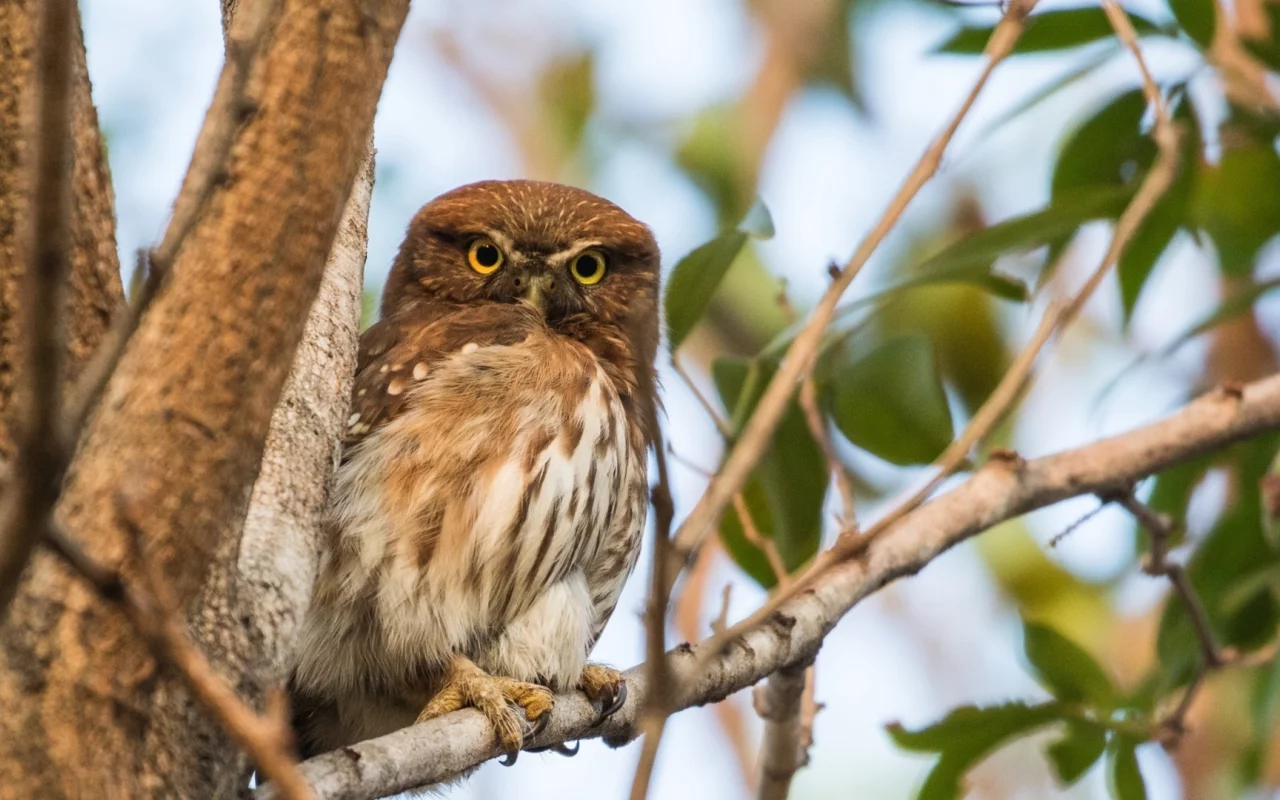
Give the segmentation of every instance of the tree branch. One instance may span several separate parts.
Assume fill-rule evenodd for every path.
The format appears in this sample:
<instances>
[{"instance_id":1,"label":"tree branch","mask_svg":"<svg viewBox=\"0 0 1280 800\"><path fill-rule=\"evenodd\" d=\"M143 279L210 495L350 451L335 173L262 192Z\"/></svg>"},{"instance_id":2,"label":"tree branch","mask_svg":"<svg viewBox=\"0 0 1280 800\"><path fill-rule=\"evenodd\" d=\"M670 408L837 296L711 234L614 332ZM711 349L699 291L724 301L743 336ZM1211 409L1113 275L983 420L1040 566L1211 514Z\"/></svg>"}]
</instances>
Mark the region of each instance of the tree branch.
<instances>
[{"instance_id":1,"label":"tree branch","mask_svg":"<svg viewBox=\"0 0 1280 800\"><path fill-rule=\"evenodd\" d=\"M749 631L740 641L700 662L705 645L676 647L665 659L681 690L674 710L719 700L783 668L813 658L826 635L855 604L897 578L916 573L949 548L1004 521L1072 497L1118 491L1151 474L1191 458L1280 427L1280 375L1247 386L1241 391L1213 391L1159 422L1076 449L1028 461L1013 456L991 460L958 487L905 515L857 556L835 566L805 592L791 598L763 625ZM320 798L370 799L451 778L496 755L492 729L478 712L467 710L311 759L301 767ZM643 666L628 671L629 700L617 714L593 729L594 711L585 697L577 693L557 698L556 712L535 746L601 736L614 743L630 737L649 692ZM270 784L257 791L258 800L277 796Z\"/></svg>"},{"instance_id":2,"label":"tree branch","mask_svg":"<svg viewBox=\"0 0 1280 800\"><path fill-rule=\"evenodd\" d=\"M801 746L801 713L808 669L803 665L794 665L782 669L770 676L764 685L756 687L755 704L756 712L766 721L758 772L757 800L787 800L794 775L802 764L804 753Z\"/></svg>"}]
</instances>

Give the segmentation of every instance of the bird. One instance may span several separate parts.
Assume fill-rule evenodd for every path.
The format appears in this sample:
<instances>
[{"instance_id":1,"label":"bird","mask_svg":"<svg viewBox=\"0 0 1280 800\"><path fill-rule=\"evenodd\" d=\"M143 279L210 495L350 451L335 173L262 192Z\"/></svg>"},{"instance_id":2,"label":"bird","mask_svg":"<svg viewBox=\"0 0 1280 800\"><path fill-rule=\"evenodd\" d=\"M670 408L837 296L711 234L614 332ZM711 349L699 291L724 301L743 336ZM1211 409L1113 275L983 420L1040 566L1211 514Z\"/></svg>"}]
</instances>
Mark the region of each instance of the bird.
<instances>
[{"instance_id":1,"label":"bird","mask_svg":"<svg viewBox=\"0 0 1280 800\"><path fill-rule=\"evenodd\" d=\"M498 747L512 758L549 722L557 693L581 689L604 720L626 701L626 679L614 668L587 661L637 561L648 508L648 451L654 446L660 401L653 367L659 341L659 250L651 230L612 202L579 188L529 180L491 180L461 186L430 201L413 217L385 284L380 319L361 335L350 412L323 525L320 561L310 607L301 622L288 688L300 754L306 758L471 706L492 722Z\"/></svg>"}]
</instances>

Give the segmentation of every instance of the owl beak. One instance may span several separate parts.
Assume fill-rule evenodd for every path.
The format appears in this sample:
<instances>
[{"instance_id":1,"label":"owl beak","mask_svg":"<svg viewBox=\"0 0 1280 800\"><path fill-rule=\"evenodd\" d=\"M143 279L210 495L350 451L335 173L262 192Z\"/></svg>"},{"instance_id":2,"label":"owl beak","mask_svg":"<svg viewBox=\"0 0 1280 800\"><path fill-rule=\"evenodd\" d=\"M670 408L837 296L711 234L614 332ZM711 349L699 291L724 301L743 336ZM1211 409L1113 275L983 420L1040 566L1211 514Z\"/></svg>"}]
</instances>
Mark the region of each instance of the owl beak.
<instances>
[{"instance_id":1,"label":"owl beak","mask_svg":"<svg viewBox=\"0 0 1280 800\"><path fill-rule=\"evenodd\" d=\"M552 280L550 275L544 274L528 274L526 280L526 290L520 299L536 308L545 315L547 307L547 294Z\"/></svg>"}]
</instances>

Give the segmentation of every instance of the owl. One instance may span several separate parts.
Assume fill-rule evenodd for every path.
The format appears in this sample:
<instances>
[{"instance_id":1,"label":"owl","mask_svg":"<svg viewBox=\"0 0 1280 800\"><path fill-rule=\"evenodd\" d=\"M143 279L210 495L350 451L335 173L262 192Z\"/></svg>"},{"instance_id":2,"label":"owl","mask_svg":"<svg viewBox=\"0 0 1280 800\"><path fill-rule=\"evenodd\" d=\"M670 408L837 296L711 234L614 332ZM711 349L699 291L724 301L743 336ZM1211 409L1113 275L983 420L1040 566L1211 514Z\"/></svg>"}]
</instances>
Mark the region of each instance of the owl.
<instances>
[{"instance_id":1,"label":"owl","mask_svg":"<svg viewBox=\"0 0 1280 800\"><path fill-rule=\"evenodd\" d=\"M647 511L647 461L657 400L653 366L658 340L659 252L650 230L618 207L588 192L557 184L528 181L487 181L457 188L431 201L414 216L386 284L379 322L362 334L350 417L327 516L320 569L311 606L302 625L290 687L301 751L308 756L471 706L491 720L501 748L513 755L548 722L556 692L582 689L603 718L622 706L626 686L620 673L587 660L636 562Z\"/></svg>"}]
</instances>

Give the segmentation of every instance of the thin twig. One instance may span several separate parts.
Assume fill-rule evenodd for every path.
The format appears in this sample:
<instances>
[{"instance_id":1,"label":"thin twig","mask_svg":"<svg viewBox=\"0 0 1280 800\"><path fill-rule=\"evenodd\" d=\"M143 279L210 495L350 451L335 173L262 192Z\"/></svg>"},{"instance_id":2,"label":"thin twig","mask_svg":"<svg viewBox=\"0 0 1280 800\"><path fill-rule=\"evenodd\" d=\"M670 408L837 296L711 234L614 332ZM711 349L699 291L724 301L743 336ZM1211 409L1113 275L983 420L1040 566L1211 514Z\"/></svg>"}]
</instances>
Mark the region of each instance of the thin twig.
<instances>
[{"instance_id":1,"label":"thin twig","mask_svg":"<svg viewBox=\"0 0 1280 800\"><path fill-rule=\"evenodd\" d=\"M672 354L671 363L674 370L694 395L697 401L714 423L717 430L726 442L732 442L734 437L732 428L728 421L724 419L718 410L705 395L697 385L690 374L685 370L678 357Z\"/></svg>"},{"instance_id":2,"label":"thin twig","mask_svg":"<svg viewBox=\"0 0 1280 800\"><path fill-rule=\"evenodd\" d=\"M714 473L710 470L697 463L690 458L681 454L669 445L666 451L670 456L673 461L705 478L711 478Z\"/></svg>"},{"instance_id":3,"label":"thin twig","mask_svg":"<svg viewBox=\"0 0 1280 800\"><path fill-rule=\"evenodd\" d=\"M1175 747L1186 730L1185 720L1195 697L1209 673L1228 665L1229 661L1217 642L1208 613L1182 565L1169 559L1169 544L1177 529L1175 521L1169 516L1156 511L1138 500L1130 488L1125 491L1102 495L1103 502L1113 502L1124 507L1147 533L1150 541L1150 549L1141 567L1149 576L1166 578L1188 614L1198 643L1200 657L1193 676L1177 706L1160 724L1161 733L1160 740L1167 747Z\"/></svg>"},{"instance_id":4,"label":"thin twig","mask_svg":"<svg viewBox=\"0 0 1280 800\"><path fill-rule=\"evenodd\" d=\"M812 368L820 342L845 291L898 221L919 190L937 171L946 148L997 67L1011 51L1036 0L1013 0L988 42L983 70L958 110L923 155L897 192L877 223L863 240L845 267L839 272L790 347L747 424L718 474L675 535L671 556L674 566L668 571L673 581L692 553L707 536L736 493L741 489L766 447L799 382ZM671 587L669 583L663 590L669 594Z\"/></svg>"},{"instance_id":5,"label":"thin twig","mask_svg":"<svg viewBox=\"0 0 1280 800\"><path fill-rule=\"evenodd\" d=\"M1065 528L1051 538L1049 542L1049 547L1055 548L1067 537L1094 518L1107 507L1107 503L1103 502L1074 521Z\"/></svg>"},{"instance_id":6,"label":"thin twig","mask_svg":"<svg viewBox=\"0 0 1280 800\"><path fill-rule=\"evenodd\" d=\"M665 629L670 595L657 589L667 584L671 561L667 556L674 513L665 448L654 404L648 404L645 412L654 440L654 450L658 474L651 496L655 517L655 542L649 598L646 610L646 648L648 665L646 675L651 691L640 722L640 728L645 734L641 755L636 768L630 794L631 800L643 800L647 796L658 750L669 716L676 707L676 685L665 657Z\"/></svg>"},{"instance_id":7,"label":"thin twig","mask_svg":"<svg viewBox=\"0 0 1280 800\"><path fill-rule=\"evenodd\" d=\"M22 356L18 402L14 480L0 530L0 620L16 593L20 577L34 549L57 500L65 459L57 435L57 416L62 394L62 297L71 254L71 89L75 12L73 0L47 0L40 4L35 83L39 88L32 142L35 150L31 218L33 227L29 258L22 277Z\"/></svg>"},{"instance_id":8,"label":"thin twig","mask_svg":"<svg viewBox=\"0 0 1280 800\"><path fill-rule=\"evenodd\" d=\"M734 495L733 505L740 522L744 538L764 554L779 586L786 586L789 582L789 573L773 538L763 535L757 527L741 493Z\"/></svg>"},{"instance_id":9,"label":"thin twig","mask_svg":"<svg viewBox=\"0 0 1280 800\"><path fill-rule=\"evenodd\" d=\"M158 660L175 668L199 702L218 719L233 740L248 752L261 772L280 788L281 794L290 800L306 800L313 797L311 787L303 777L293 754L293 737L286 696L278 687L267 695L265 712L259 715L245 703L216 671L192 640L163 580L140 559L141 532L122 502L119 515L146 580L125 582L119 573L93 560L64 531L52 524L45 530L44 543L72 569L89 583L103 599L116 605L124 614Z\"/></svg>"},{"instance_id":10,"label":"thin twig","mask_svg":"<svg viewBox=\"0 0 1280 800\"><path fill-rule=\"evenodd\" d=\"M841 499L841 512L838 522L841 529L856 530L857 524L855 498L852 482L847 469L836 452L828 432L827 425L819 407L814 377L810 373L802 382L799 395L799 404L803 412L811 434L822 452L834 479Z\"/></svg>"}]
</instances>

